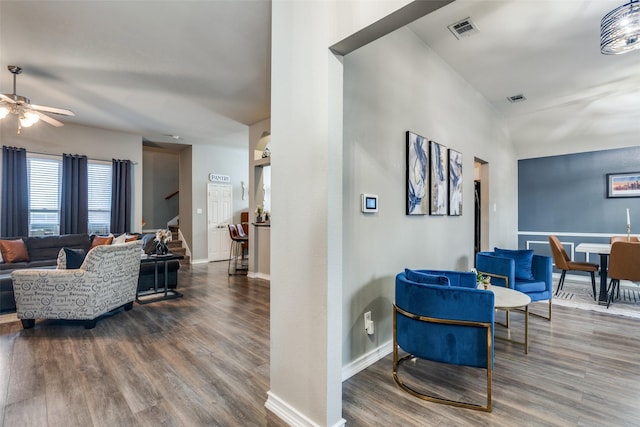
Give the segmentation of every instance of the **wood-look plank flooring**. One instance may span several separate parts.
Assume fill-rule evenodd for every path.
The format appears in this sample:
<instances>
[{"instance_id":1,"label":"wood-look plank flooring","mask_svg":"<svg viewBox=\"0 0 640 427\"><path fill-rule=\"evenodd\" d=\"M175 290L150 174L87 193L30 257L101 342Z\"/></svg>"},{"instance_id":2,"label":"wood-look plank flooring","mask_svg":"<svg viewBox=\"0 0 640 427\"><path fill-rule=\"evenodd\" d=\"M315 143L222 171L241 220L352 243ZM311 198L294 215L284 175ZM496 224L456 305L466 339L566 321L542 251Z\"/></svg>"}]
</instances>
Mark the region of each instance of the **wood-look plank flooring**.
<instances>
[{"instance_id":1,"label":"wood-look plank flooring","mask_svg":"<svg viewBox=\"0 0 640 427\"><path fill-rule=\"evenodd\" d=\"M183 298L141 306L136 304L131 312L120 311L100 321L94 330L86 330L76 322L37 321L33 330L23 330L19 322L0 324L0 426L260 426L279 427L285 425L264 408L269 382L269 282L239 276L227 278L225 262L181 268L179 280ZM554 307L554 321L530 318L530 351L526 356L521 346L496 340L492 414L424 402L398 389L391 375L390 355L343 383L343 416L349 426L640 426L640 324L638 320L562 307ZM485 372L420 362L405 365L417 383L430 385L446 397L480 400ZM512 333L515 339L522 339L522 315L512 314ZM533 305L533 310L544 312L546 304ZM497 336L506 333L496 326Z\"/></svg>"},{"instance_id":2,"label":"wood-look plank flooring","mask_svg":"<svg viewBox=\"0 0 640 427\"><path fill-rule=\"evenodd\" d=\"M179 288L184 294L183 298L144 305L135 304L132 311L121 310L99 321L94 329L86 331L81 323L40 320L32 330L23 330L19 322L0 324L0 426L25 426L281 426L285 424L265 409L266 394L269 388L269 282L240 276L228 277L226 261L179 269Z\"/></svg>"}]
</instances>

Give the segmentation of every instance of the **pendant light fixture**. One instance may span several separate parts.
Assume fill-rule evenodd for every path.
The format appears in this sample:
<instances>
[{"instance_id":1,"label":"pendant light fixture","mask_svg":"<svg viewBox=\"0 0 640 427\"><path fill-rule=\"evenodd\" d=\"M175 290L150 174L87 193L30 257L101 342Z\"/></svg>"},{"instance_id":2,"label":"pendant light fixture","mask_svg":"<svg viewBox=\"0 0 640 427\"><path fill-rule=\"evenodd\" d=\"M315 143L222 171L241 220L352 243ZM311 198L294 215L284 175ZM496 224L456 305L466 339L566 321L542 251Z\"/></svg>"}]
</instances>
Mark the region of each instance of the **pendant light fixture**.
<instances>
[{"instance_id":1,"label":"pendant light fixture","mask_svg":"<svg viewBox=\"0 0 640 427\"><path fill-rule=\"evenodd\" d=\"M619 7L613 10L604 16L601 21L601 53L606 54L621 54L640 48L640 4L639 0L631 0L630 2Z\"/></svg>"}]
</instances>

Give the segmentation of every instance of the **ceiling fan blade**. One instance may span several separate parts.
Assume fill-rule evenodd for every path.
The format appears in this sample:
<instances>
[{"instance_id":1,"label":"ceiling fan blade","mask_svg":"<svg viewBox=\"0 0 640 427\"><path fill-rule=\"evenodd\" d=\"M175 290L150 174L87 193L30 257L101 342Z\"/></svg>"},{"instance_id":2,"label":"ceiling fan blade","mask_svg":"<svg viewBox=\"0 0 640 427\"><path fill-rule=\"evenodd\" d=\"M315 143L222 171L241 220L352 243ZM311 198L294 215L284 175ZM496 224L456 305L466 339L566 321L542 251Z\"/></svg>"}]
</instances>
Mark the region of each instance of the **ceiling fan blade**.
<instances>
[{"instance_id":1,"label":"ceiling fan blade","mask_svg":"<svg viewBox=\"0 0 640 427\"><path fill-rule=\"evenodd\" d=\"M63 123L55 119L48 116L41 112L37 111L32 111L39 116L41 120L53 126L58 127L62 127Z\"/></svg>"},{"instance_id":2,"label":"ceiling fan blade","mask_svg":"<svg viewBox=\"0 0 640 427\"><path fill-rule=\"evenodd\" d=\"M43 106L32 104L30 104L30 107L35 110L58 114L63 115L72 116L76 116L74 115L76 114L69 110L65 109Z\"/></svg>"},{"instance_id":3,"label":"ceiling fan blade","mask_svg":"<svg viewBox=\"0 0 640 427\"><path fill-rule=\"evenodd\" d=\"M9 97L4 94L0 94L0 100L13 104L17 103L15 101L15 100Z\"/></svg>"}]
</instances>

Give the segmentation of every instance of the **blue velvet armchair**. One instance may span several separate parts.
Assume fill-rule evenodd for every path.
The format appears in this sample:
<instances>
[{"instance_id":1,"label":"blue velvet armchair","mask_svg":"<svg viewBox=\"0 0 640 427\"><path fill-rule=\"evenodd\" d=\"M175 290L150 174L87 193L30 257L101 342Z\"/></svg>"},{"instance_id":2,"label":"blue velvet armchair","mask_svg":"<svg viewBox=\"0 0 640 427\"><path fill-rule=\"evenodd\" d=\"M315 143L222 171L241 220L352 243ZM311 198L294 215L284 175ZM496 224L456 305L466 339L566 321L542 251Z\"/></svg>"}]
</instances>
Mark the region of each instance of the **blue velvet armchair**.
<instances>
[{"instance_id":1,"label":"blue velvet armchair","mask_svg":"<svg viewBox=\"0 0 640 427\"><path fill-rule=\"evenodd\" d=\"M551 321L552 311L552 294L553 290L552 273L552 257L533 254L532 250L507 250L496 248L494 252L478 252L476 256L476 268L478 272L491 277L491 286L501 286L517 290L528 295L532 302L548 300L548 317L533 313L530 314L539 316Z\"/></svg>"},{"instance_id":2,"label":"blue velvet armchair","mask_svg":"<svg viewBox=\"0 0 640 427\"><path fill-rule=\"evenodd\" d=\"M494 296L492 292L476 288L476 278L475 273L431 270L406 270L396 276L395 291L395 303L393 307L393 375L396 382L402 389L415 396L428 401L479 410L491 412L491 383L494 354ZM415 357L436 362L487 369L486 399L486 405L447 399L419 392L403 382L399 375L399 369L402 363ZM399 359L399 348L408 354Z\"/></svg>"}]
</instances>

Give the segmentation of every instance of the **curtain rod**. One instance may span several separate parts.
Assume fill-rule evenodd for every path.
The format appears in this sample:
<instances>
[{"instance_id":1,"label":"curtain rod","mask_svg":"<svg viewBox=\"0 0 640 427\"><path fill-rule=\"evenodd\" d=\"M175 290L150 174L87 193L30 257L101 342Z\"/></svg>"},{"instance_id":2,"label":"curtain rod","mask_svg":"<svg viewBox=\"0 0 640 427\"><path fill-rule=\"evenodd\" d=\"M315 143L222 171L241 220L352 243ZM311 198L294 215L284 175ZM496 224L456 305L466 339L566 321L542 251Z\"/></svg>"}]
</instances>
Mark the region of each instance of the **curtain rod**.
<instances>
[{"instance_id":1,"label":"curtain rod","mask_svg":"<svg viewBox=\"0 0 640 427\"><path fill-rule=\"evenodd\" d=\"M54 154L42 152L31 151L27 150L27 153L32 154L51 156L55 157L56 156L62 156L62 154ZM110 162L113 160L109 160L93 158L87 157L88 160L99 161L106 162ZM131 161L132 165L137 165L138 163L139 162Z\"/></svg>"}]
</instances>

